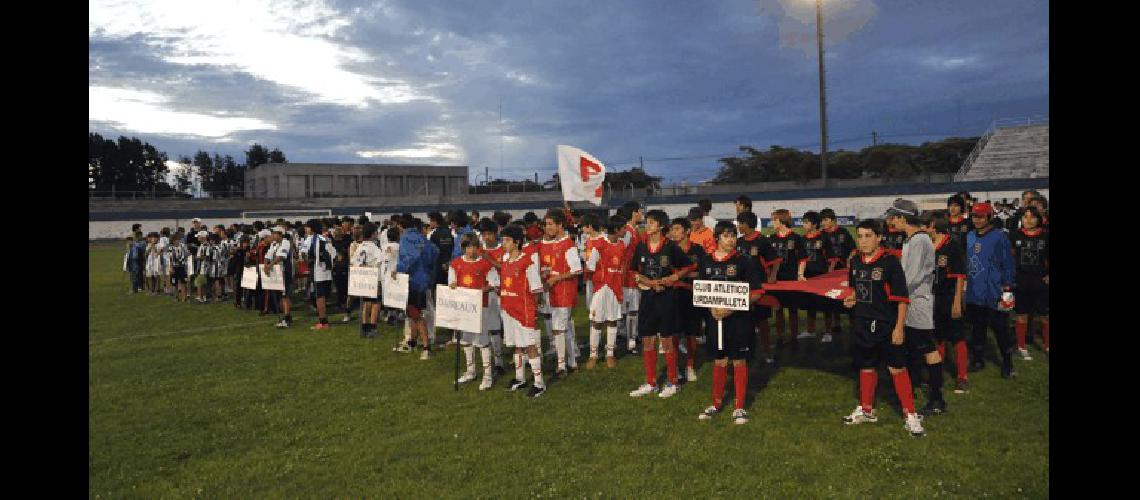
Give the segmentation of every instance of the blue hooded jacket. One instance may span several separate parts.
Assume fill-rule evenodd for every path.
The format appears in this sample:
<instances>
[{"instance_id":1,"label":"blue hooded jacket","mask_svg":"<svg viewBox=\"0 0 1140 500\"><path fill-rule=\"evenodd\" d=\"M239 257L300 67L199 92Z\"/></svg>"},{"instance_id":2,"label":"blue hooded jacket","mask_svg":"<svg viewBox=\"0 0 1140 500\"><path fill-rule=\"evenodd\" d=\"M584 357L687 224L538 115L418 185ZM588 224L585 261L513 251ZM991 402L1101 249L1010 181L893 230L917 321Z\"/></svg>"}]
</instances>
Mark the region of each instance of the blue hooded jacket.
<instances>
[{"instance_id":1,"label":"blue hooded jacket","mask_svg":"<svg viewBox=\"0 0 1140 500\"><path fill-rule=\"evenodd\" d=\"M976 230L972 230L967 234L966 245L966 255L968 275L964 302L996 310L1004 286L1012 288L1015 284L1015 264L1012 251L1012 246L1005 232L1001 228L994 226L982 236L978 235Z\"/></svg>"},{"instance_id":2,"label":"blue hooded jacket","mask_svg":"<svg viewBox=\"0 0 1140 500\"><path fill-rule=\"evenodd\" d=\"M451 259L458 257L464 253L464 252L460 244L462 237L466 234L473 232L472 228L469 225L457 227L454 239L455 243L452 252Z\"/></svg>"},{"instance_id":3,"label":"blue hooded jacket","mask_svg":"<svg viewBox=\"0 0 1140 500\"><path fill-rule=\"evenodd\" d=\"M407 273L409 277L409 291L424 292L434 281L435 262L438 256L439 250L425 238L421 232L413 229L403 231L399 243L399 251L396 271L400 273Z\"/></svg>"}]
</instances>

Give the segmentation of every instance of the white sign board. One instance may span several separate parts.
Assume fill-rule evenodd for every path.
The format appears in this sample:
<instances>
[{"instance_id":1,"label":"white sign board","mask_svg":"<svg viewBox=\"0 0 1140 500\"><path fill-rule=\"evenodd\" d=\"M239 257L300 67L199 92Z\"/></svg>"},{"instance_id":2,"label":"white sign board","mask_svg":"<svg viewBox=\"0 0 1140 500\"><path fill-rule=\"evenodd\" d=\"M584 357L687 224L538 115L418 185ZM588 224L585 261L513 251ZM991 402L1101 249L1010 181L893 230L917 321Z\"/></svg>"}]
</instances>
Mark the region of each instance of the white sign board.
<instances>
[{"instance_id":1,"label":"white sign board","mask_svg":"<svg viewBox=\"0 0 1140 500\"><path fill-rule=\"evenodd\" d=\"M373 299L377 298L378 294L379 276L379 269L371 266L351 266L349 270L348 291L348 295Z\"/></svg>"},{"instance_id":2,"label":"white sign board","mask_svg":"<svg viewBox=\"0 0 1140 500\"><path fill-rule=\"evenodd\" d=\"M262 283L263 290L285 291L283 269L281 264L278 264L273 266L270 273L265 272L264 266L257 266L259 271Z\"/></svg>"},{"instance_id":3,"label":"white sign board","mask_svg":"<svg viewBox=\"0 0 1140 500\"><path fill-rule=\"evenodd\" d=\"M459 287L452 289L448 286L440 284L436 286L435 321L435 327L454 329L477 334L482 332L482 319L483 295L482 290Z\"/></svg>"},{"instance_id":4,"label":"white sign board","mask_svg":"<svg viewBox=\"0 0 1140 500\"><path fill-rule=\"evenodd\" d=\"M186 261L187 277L197 274L197 270L194 264L194 255L188 255Z\"/></svg>"},{"instance_id":5,"label":"white sign board","mask_svg":"<svg viewBox=\"0 0 1140 500\"><path fill-rule=\"evenodd\" d=\"M406 309L408 297L408 274L404 273L397 273L394 281L389 272L382 275L382 306L398 309Z\"/></svg>"},{"instance_id":6,"label":"white sign board","mask_svg":"<svg viewBox=\"0 0 1140 500\"><path fill-rule=\"evenodd\" d=\"M750 287L747 282L717 281L707 280L695 280L693 284L693 305L697 307L712 308L719 308L745 311L749 310L749 297Z\"/></svg>"},{"instance_id":7,"label":"white sign board","mask_svg":"<svg viewBox=\"0 0 1140 500\"><path fill-rule=\"evenodd\" d=\"M241 282L240 284L241 288L245 289L256 290L258 278L257 266L244 266L243 268Z\"/></svg>"}]
</instances>

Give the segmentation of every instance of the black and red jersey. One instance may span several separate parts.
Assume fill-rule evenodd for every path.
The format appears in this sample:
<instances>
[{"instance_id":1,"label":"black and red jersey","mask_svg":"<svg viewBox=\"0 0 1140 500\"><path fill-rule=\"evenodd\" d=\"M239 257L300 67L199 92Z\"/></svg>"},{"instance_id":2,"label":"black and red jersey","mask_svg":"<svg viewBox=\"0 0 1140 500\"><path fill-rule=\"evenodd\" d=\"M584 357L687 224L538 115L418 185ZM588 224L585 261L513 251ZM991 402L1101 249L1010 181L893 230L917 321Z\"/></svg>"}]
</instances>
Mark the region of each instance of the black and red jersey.
<instances>
[{"instance_id":1,"label":"black and red jersey","mask_svg":"<svg viewBox=\"0 0 1140 500\"><path fill-rule=\"evenodd\" d=\"M871 256L856 255L849 259L849 272L848 276L849 286L853 288L856 302L851 312L855 317L893 323L898 319L897 302L909 303L906 279L900 261L884 249L879 247Z\"/></svg>"},{"instance_id":2,"label":"black and red jersey","mask_svg":"<svg viewBox=\"0 0 1140 500\"><path fill-rule=\"evenodd\" d=\"M854 239L847 230L838 226L834 226L831 230L826 229L822 230L823 237L830 250L830 259L836 262L836 269L842 269L846 267L847 260L852 254L856 248Z\"/></svg>"},{"instance_id":3,"label":"black and red jersey","mask_svg":"<svg viewBox=\"0 0 1140 500\"><path fill-rule=\"evenodd\" d=\"M750 291L750 299L754 299L763 294L763 284L766 280L764 270L755 260L735 250L722 258L717 258L715 252L704 254L698 263L698 280L726 281L748 282Z\"/></svg>"},{"instance_id":4,"label":"black and red jersey","mask_svg":"<svg viewBox=\"0 0 1140 500\"><path fill-rule=\"evenodd\" d=\"M1009 236L1016 265L1016 277L1015 281L1018 290L1029 291L1041 290L1045 285L1042 279L1049 274L1049 232L1045 229L1037 228L1031 232L1023 228L1010 232Z\"/></svg>"},{"instance_id":5,"label":"black and red jersey","mask_svg":"<svg viewBox=\"0 0 1140 500\"><path fill-rule=\"evenodd\" d=\"M935 255L936 261L934 282L932 290L935 295L954 295L957 278L966 278L966 267L964 253L958 245L954 244L952 240L947 234L940 243L935 246Z\"/></svg>"},{"instance_id":6,"label":"black and red jersey","mask_svg":"<svg viewBox=\"0 0 1140 500\"><path fill-rule=\"evenodd\" d=\"M635 272L653 280L665 278L681 268L689 267L691 264L686 254L676 243L663 237L656 246L651 243L648 237L638 242L634 251L630 267Z\"/></svg>"},{"instance_id":7,"label":"black and red jersey","mask_svg":"<svg viewBox=\"0 0 1140 500\"><path fill-rule=\"evenodd\" d=\"M804 238L804 250L807 261L805 268L805 277L811 277L826 273L828 271L829 261L832 256L830 247L822 231L816 231L813 233L805 233Z\"/></svg>"},{"instance_id":8,"label":"black and red jersey","mask_svg":"<svg viewBox=\"0 0 1140 500\"><path fill-rule=\"evenodd\" d=\"M707 253L703 247L698 244L694 244L690 241L686 241L687 246L679 244L675 244L685 254L691 264L696 264L700 262L703 257ZM674 287L691 290L693 281L696 277L688 276L690 272L686 272L679 281L674 283Z\"/></svg>"},{"instance_id":9,"label":"black and red jersey","mask_svg":"<svg viewBox=\"0 0 1140 500\"><path fill-rule=\"evenodd\" d=\"M770 239L762 235L759 231L755 231L747 236L742 236L737 239L737 251L742 254L751 258L759 265L765 269L772 264L780 262L780 259L775 250Z\"/></svg>"},{"instance_id":10,"label":"black and red jersey","mask_svg":"<svg viewBox=\"0 0 1140 500\"><path fill-rule=\"evenodd\" d=\"M789 231L782 235L777 232L771 236L771 241L777 255L781 260L776 279L782 281L798 279L798 266L801 261L807 258L805 250L805 241L802 235Z\"/></svg>"},{"instance_id":11,"label":"black and red jersey","mask_svg":"<svg viewBox=\"0 0 1140 500\"><path fill-rule=\"evenodd\" d=\"M974 227L970 218L964 215L960 215L956 220L953 216L948 216L948 231L952 241L958 245L964 253L966 244L966 236Z\"/></svg>"},{"instance_id":12,"label":"black and red jersey","mask_svg":"<svg viewBox=\"0 0 1140 500\"><path fill-rule=\"evenodd\" d=\"M906 239L906 231L897 231L890 227L888 227L881 241L881 246L894 256L901 259L902 249Z\"/></svg>"}]
</instances>

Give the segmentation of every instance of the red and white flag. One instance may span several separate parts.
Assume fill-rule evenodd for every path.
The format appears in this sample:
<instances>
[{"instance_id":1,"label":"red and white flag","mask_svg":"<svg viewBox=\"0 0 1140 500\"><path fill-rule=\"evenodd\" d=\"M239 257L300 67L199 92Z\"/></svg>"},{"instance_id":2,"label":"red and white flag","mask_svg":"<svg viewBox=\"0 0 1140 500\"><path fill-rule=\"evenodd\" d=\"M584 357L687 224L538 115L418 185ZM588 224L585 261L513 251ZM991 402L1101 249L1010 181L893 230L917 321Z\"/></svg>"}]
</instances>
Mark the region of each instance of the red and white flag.
<instances>
[{"instance_id":1,"label":"red and white flag","mask_svg":"<svg viewBox=\"0 0 1140 500\"><path fill-rule=\"evenodd\" d=\"M603 193L603 183L606 171L604 164L588 153L575 147L564 145L557 145L557 152L559 174L564 201L587 201L595 205L601 205Z\"/></svg>"}]
</instances>

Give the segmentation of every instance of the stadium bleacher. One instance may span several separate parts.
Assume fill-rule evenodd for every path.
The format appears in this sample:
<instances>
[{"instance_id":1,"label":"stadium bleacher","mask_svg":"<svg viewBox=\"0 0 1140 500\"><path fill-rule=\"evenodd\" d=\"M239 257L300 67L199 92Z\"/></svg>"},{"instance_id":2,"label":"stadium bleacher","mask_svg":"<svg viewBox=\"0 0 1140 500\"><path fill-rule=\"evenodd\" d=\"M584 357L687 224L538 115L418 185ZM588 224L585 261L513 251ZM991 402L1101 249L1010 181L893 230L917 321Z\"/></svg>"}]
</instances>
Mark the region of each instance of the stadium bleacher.
<instances>
[{"instance_id":1,"label":"stadium bleacher","mask_svg":"<svg viewBox=\"0 0 1140 500\"><path fill-rule=\"evenodd\" d=\"M955 181L966 181L1010 179L1045 178L1049 177L1049 122L1035 123L1028 118L1008 121L997 121L987 134L980 139L978 148L964 164L961 170L955 177Z\"/></svg>"}]
</instances>

